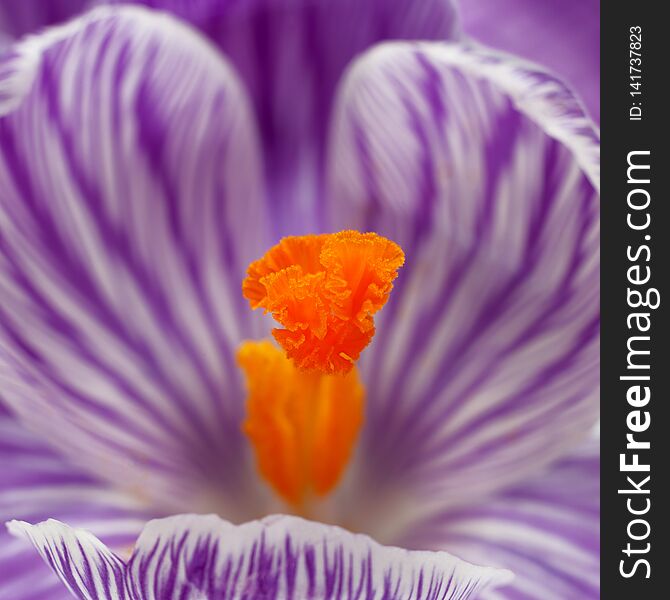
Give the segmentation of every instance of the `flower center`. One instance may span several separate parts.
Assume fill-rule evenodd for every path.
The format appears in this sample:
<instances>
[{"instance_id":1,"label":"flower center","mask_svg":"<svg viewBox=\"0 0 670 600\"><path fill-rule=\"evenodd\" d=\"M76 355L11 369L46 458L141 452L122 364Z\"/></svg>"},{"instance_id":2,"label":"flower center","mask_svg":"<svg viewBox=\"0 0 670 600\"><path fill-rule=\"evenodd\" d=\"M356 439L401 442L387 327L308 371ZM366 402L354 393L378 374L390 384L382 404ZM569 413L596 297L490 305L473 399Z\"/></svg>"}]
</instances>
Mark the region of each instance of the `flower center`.
<instances>
[{"instance_id":1,"label":"flower center","mask_svg":"<svg viewBox=\"0 0 670 600\"><path fill-rule=\"evenodd\" d=\"M397 244L376 234L345 231L338 233L284 238L280 243L269 250L264 257L250 265L247 278L243 281L243 293L253 309L261 308L270 313L282 327L273 329L273 336L299 368L327 373L345 373L349 371L375 333L373 315L386 303L398 270L404 263L404 254Z\"/></svg>"},{"instance_id":2,"label":"flower center","mask_svg":"<svg viewBox=\"0 0 670 600\"><path fill-rule=\"evenodd\" d=\"M243 429L251 441L261 475L283 499L303 513L312 496L324 496L337 484L349 460L362 423L365 391L354 364L373 336L375 330L373 316L387 301L399 268L404 264L404 254L398 245L376 234L345 231L338 233L285 238L250 266L242 288L253 309L261 308L270 313L282 327L273 329L273 335L285 352L268 341L242 343L237 359L246 376L248 395Z\"/></svg>"}]
</instances>

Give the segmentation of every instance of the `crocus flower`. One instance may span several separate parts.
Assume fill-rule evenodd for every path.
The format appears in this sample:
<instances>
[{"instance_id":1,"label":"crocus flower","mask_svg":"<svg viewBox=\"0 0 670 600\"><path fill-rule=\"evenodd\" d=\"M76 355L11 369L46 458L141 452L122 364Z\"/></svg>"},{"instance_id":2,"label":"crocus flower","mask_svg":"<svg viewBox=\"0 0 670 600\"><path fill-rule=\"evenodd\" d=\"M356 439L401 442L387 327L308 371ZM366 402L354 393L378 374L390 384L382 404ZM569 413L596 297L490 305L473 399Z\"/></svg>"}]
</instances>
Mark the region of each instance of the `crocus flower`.
<instances>
[{"instance_id":1,"label":"crocus flower","mask_svg":"<svg viewBox=\"0 0 670 600\"><path fill-rule=\"evenodd\" d=\"M4 407L0 415L0 518L14 520L0 539L0 598L66 598L68 589L81 598L487 598L579 600L598 597L598 468L596 447L587 439L597 417L598 261L598 140L578 104L559 81L530 65L461 41L451 6L443 1L265 0L234 2L153 2L177 16L133 6L103 7L13 44L0 63L0 379Z\"/></svg>"}]
</instances>

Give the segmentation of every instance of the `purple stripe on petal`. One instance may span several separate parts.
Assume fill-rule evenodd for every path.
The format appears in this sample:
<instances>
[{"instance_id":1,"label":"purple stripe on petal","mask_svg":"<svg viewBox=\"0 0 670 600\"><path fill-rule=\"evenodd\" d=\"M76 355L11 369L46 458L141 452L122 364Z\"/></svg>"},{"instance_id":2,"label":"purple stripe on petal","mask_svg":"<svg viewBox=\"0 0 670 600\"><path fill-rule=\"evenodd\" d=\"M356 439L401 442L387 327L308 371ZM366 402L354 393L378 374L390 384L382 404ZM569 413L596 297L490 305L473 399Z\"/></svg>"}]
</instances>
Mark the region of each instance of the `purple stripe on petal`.
<instances>
[{"instance_id":1,"label":"purple stripe on petal","mask_svg":"<svg viewBox=\"0 0 670 600\"><path fill-rule=\"evenodd\" d=\"M510 585L482 594L482 599L536 600L599 599L599 462L597 441L593 441L553 466L546 472L489 500L433 517L415 527L403 541L411 547L446 549L470 560L484 562L513 570L516 578Z\"/></svg>"},{"instance_id":2,"label":"purple stripe on petal","mask_svg":"<svg viewBox=\"0 0 670 600\"><path fill-rule=\"evenodd\" d=\"M576 101L559 81L530 67L476 47L451 44L381 44L352 66L341 86L330 144L327 215L328 229L371 229L400 243L408 259L387 308L380 315L375 340L361 362L368 395L367 422L350 491L352 503L369 507L359 517L366 522L384 521L374 499L378 493L412 505L415 516L438 505L461 504L528 476L568 449L591 429L597 415L599 307L598 203L599 141ZM373 528L383 540L394 536Z\"/></svg>"},{"instance_id":3,"label":"purple stripe on petal","mask_svg":"<svg viewBox=\"0 0 670 600\"><path fill-rule=\"evenodd\" d=\"M459 33L451 0L254 0L243 2L228 0L134 0L139 3L171 12L195 25L215 42L238 70L251 95L262 137L269 198L276 235L312 232L320 225L316 222L318 205L323 196L321 176L325 141L336 85L348 63L358 54L379 41L395 39L415 39L438 40L455 39Z\"/></svg>"},{"instance_id":4,"label":"purple stripe on petal","mask_svg":"<svg viewBox=\"0 0 670 600\"><path fill-rule=\"evenodd\" d=\"M0 66L0 185L0 367L11 384L2 393L18 414L76 461L98 475L172 507L193 507L192 498L244 493L248 475L244 441L239 429L243 396L233 354L240 339L257 336L262 326L249 315L239 289L246 265L267 247L269 230L263 205L257 136L247 98L233 70L207 41L170 16L138 7L102 8L15 45Z\"/></svg>"}]
</instances>

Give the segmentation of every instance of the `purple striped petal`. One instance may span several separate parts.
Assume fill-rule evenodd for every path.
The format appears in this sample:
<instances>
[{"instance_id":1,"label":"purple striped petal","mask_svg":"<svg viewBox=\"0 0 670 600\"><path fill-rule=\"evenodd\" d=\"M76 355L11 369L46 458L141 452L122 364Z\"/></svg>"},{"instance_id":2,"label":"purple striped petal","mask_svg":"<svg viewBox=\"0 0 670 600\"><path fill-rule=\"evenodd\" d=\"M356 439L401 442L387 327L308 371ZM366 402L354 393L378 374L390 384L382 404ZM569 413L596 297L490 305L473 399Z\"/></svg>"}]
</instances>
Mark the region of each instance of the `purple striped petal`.
<instances>
[{"instance_id":1,"label":"purple striped petal","mask_svg":"<svg viewBox=\"0 0 670 600\"><path fill-rule=\"evenodd\" d=\"M314 210L321 196L321 172L324 144L336 85L344 69L354 56L380 40L407 39L443 40L456 38L457 32L456 19L451 0L259 0L241 2L231 0L133 0L140 3L170 11L197 26L217 44L238 70L251 94L264 143L263 147L273 221L277 235L315 231Z\"/></svg>"},{"instance_id":2,"label":"purple striped petal","mask_svg":"<svg viewBox=\"0 0 670 600\"><path fill-rule=\"evenodd\" d=\"M9 90L1 106L10 112L0 119L0 361L7 373L6 399L27 423L92 472L157 502L191 509L194 494L214 496L230 488L241 494L247 474L244 441L239 428L243 399L234 353L240 339L255 335L255 326L239 290L246 265L267 247L256 133L246 96L231 68L207 41L172 17L138 7L103 8L16 45L4 67L0 90Z\"/></svg>"},{"instance_id":3,"label":"purple striped petal","mask_svg":"<svg viewBox=\"0 0 670 600\"><path fill-rule=\"evenodd\" d=\"M538 63L552 70L574 88L585 103L591 115L598 121L600 110L600 0L458 0L465 32L485 44L520 56Z\"/></svg>"},{"instance_id":4,"label":"purple striped petal","mask_svg":"<svg viewBox=\"0 0 670 600\"><path fill-rule=\"evenodd\" d=\"M182 515L150 522L145 528L125 569L125 597L147 600L191 599L202 598L224 600L241 598L296 600L358 599L465 600L485 588L506 583L511 578L508 571L474 566L443 552L411 552L401 549L381 546L365 536L352 534L339 528L302 520L296 517L274 516L237 526L213 516ZM11 526L14 532L27 534L49 563L71 587L74 581L83 597L115 597L110 594L95 596L103 587L103 576L111 584L119 585L120 561L85 532L74 530L60 523L51 521L35 525L14 522Z\"/></svg>"},{"instance_id":5,"label":"purple striped petal","mask_svg":"<svg viewBox=\"0 0 670 600\"><path fill-rule=\"evenodd\" d=\"M33 544L49 567L57 574L73 595L84 600L125 600L131 597L125 592L124 571L125 563L93 535L85 530L75 530L55 520L49 520L35 527L21 521L12 521L9 525L10 532L16 536L25 535Z\"/></svg>"},{"instance_id":6,"label":"purple striped petal","mask_svg":"<svg viewBox=\"0 0 670 600\"><path fill-rule=\"evenodd\" d=\"M89 0L0 0L0 37L4 36L17 38L28 33L35 32L43 27L61 22L75 15L84 9Z\"/></svg>"},{"instance_id":7,"label":"purple striped petal","mask_svg":"<svg viewBox=\"0 0 670 600\"><path fill-rule=\"evenodd\" d=\"M483 600L595 600L599 599L599 462L597 441L589 444L554 466L547 472L490 500L432 519L412 532L412 539L404 540L412 546L445 549L469 560L511 569L516 576L510 585L482 595Z\"/></svg>"},{"instance_id":8,"label":"purple striped petal","mask_svg":"<svg viewBox=\"0 0 670 600\"><path fill-rule=\"evenodd\" d=\"M485 51L453 44L383 44L359 60L344 81L333 128L328 216L329 228L373 230L396 241L405 249L406 262L388 306L381 313L374 342L363 358L362 371L368 392L367 422L359 455L359 477L352 486L356 504L367 502L371 510L361 518L369 522L381 515L374 494L416 494L408 501L417 511L420 504L461 504L528 476L564 452L591 429L597 416L599 271L598 244L598 144L588 122L564 87L556 80Z\"/></svg>"},{"instance_id":9,"label":"purple striped petal","mask_svg":"<svg viewBox=\"0 0 670 600\"><path fill-rule=\"evenodd\" d=\"M128 551L149 516L138 502L111 490L82 473L32 434L28 432L0 407L0 521L0 598L10 600L54 600L70 597L56 577L45 566L30 546L10 535L2 524L7 520L16 518L35 522L43 520L52 515L94 532L111 547L121 551Z\"/></svg>"}]
</instances>

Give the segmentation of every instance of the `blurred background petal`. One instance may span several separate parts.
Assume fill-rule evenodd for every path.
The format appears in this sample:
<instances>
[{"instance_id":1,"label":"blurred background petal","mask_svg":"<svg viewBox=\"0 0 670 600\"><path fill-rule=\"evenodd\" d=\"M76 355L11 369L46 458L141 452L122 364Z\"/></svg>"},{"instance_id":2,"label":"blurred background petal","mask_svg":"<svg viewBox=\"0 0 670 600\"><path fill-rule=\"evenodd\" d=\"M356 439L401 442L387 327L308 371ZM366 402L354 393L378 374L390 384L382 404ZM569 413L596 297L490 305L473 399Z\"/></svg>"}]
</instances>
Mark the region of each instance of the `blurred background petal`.
<instances>
[{"instance_id":1,"label":"blurred background petal","mask_svg":"<svg viewBox=\"0 0 670 600\"><path fill-rule=\"evenodd\" d=\"M43 27L56 24L66 20L80 12L89 4L91 0L0 0L0 52L2 48L1 37L10 38L17 38L25 34L36 32Z\"/></svg>"},{"instance_id":2,"label":"blurred background petal","mask_svg":"<svg viewBox=\"0 0 670 600\"><path fill-rule=\"evenodd\" d=\"M599 599L599 548L600 474L598 441L590 440L570 455L552 466L545 472L491 499L475 502L468 507L438 516L417 527L404 542L408 547L443 548L467 560L510 569L516 575L511 584L500 589L482 592L482 600L595 600Z\"/></svg>"},{"instance_id":3,"label":"blurred background petal","mask_svg":"<svg viewBox=\"0 0 670 600\"><path fill-rule=\"evenodd\" d=\"M457 35L456 15L450 0L248 0L135 0L155 8L167 10L195 25L219 46L241 75L252 97L262 137L269 193L272 197L272 212L275 236L314 231L314 208L320 198L325 135L327 131L335 88L344 69L353 57L377 41L392 39L450 39Z\"/></svg>"},{"instance_id":4,"label":"blurred background petal","mask_svg":"<svg viewBox=\"0 0 670 600\"><path fill-rule=\"evenodd\" d=\"M407 257L387 306L378 314L376 340L361 358L361 375L367 389L366 421L358 454L359 478L352 477L353 507L369 506L361 522L390 521L384 510L404 515L467 502L522 480L568 451L592 430L598 411L599 233L598 144L589 122L564 86L551 77L483 49L454 43L381 43L358 60L343 83L332 130L329 189L325 220L333 230L348 228L375 231L401 244ZM400 512L389 499L406 497L409 510Z\"/></svg>"},{"instance_id":5,"label":"blurred background petal","mask_svg":"<svg viewBox=\"0 0 670 600\"><path fill-rule=\"evenodd\" d=\"M91 531L116 552L127 553L134 543L146 520L151 517L138 502L110 489L81 471L51 448L36 435L23 428L0 403L0 521L0 598L10 600L64 600L72 597L27 541L10 536L4 523L12 518L36 522L53 517ZM5 383L0 377L0 384Z\"/></svg>"},{"instance_id":6,"label":"blurred background petal","mask_svg":"<svg viewBox=\"0 0 670 600\"><path fill-rule=\"evenodd\" d=\"M191 27L166 14L135 6L102 7L64 26L25 40L13 48L5 73L16 96L3 103L9 112L0 119L0 358L11 382L1 393L16 412L75 461L96 475L159 504L186 502L194 510L206 490L240 494L252 472L240 426L243 408L242 384L234 357L240 339L255 336L262 325L241 296L240 287L246 265L268 246L256 130L247 97L231 67L215 49ZM233 503L240 511L252 510L248 502ZM18 394L18 386L27 386L32 392Z\"/></svg>"},{"instance_id":7,"label":"blurred background petal","mask_svg":"<svg viewBox=\"0 0 670 600\"><path fill-rule=\"evenodd\" d=\"M547 67L574 89L585 104L593 119L599 123L600 111L600 0L457 0L464 33L489 46L512 53Z\"/></svg>"}]
</instances>

